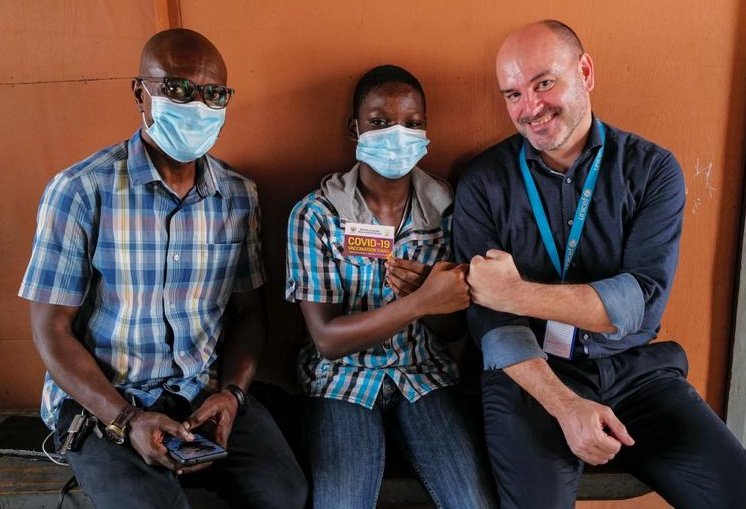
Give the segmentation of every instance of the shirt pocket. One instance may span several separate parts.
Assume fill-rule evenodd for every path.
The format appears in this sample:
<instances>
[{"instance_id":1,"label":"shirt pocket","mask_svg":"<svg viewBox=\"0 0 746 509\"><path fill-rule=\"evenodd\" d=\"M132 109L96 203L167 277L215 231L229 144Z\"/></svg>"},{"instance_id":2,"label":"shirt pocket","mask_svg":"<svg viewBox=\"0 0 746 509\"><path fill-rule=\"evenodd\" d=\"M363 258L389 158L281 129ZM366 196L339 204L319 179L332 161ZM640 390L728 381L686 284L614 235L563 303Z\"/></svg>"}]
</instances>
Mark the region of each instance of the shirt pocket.
<instances>
[{"instance_id":1,"label":"shirt pocket","mask_svg":"<svg viewBox=\"0 0 746 509\"><path fill-rule=\"evenodd\" d=\"M331 252L339 274L340 280L345 292L347 311L361 311L377 307L376 303L380 302L383 286L381 262L377 259L360 256L349 256L344 253L344 234L342 233L333 239L331 247ZM367 302L364 306L363 301Z\"/></svg>"},{"instance_id":2,"label":"shirt pocket","mask_svg":"<svg viewBox=\"0 0 746 509\"><path fill-rule=\"evenodd\" d=\"M232 292L235 280L235 274L243 242L203 244L194 247L192 263L184 269L186 273L184 280L188 282L187 295L188 299L194 299L197 303L201 302L209 306L216 305L221 308L225 306Z\"/></svg>"},{"instance_id":3,"label":"shirt pocket","mask_svg":"<svg viewBox=\"0 0 746 509\"><path fill-rule=\"evenodd\" d=\"M399 257L418 261L427 265L431 265L438 261L451 259L451 248L450 243L445 237L441 229L431 232L421 232L415 231L407 235L398 241L402 246L401 250L396 253Z\"/></svg>"}]
</instances>

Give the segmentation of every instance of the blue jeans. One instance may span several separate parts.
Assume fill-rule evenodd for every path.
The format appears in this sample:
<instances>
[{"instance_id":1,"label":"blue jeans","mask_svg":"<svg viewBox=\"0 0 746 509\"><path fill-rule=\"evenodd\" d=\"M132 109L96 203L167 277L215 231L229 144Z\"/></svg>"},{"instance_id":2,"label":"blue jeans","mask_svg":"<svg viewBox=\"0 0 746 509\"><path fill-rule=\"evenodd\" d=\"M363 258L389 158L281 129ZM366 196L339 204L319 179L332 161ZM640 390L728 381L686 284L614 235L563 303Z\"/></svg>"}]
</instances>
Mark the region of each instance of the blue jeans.
<instances>
[{"instance_id":1,"label":"blue jeans","mask_svg":"<svg viewBox=\"0 0 746 509\"><path fill-rule=\"evenodd\" d=\"M347 402L323 398L309 398L306 419L306 439L308 446L313 502L313 507L326 509L375 508L384 470L386 430L392 433L438 508L472 509L497 507L484 449L467 424L457 387L434 390L413 403L408 402L388 378L381 389L373 409Z\"/></svg>"}]
</instances>

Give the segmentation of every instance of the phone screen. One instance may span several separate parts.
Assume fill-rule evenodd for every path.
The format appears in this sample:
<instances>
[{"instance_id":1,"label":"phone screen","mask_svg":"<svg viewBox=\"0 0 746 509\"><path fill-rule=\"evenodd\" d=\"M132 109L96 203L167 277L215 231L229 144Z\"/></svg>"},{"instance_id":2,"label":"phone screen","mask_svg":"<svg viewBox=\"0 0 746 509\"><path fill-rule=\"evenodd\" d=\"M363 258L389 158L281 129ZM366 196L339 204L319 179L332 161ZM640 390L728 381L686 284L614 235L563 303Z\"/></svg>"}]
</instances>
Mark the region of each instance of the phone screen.
<instances>
[{"instance_id":1,"label":"phone screen","mask_svg":"<svg viewBox=\"0 0 746 509\"><path fill-rule=\"evenodd\" d=\"M199 434L194 433L194 441L190 442L183 441L175 437L169 437L164 440L164 444L169 451L170 456L182 465L186 466L206 462L213 461L227 456L227 451L221 446L211 441Z\"/></svg>"}]
</instances>

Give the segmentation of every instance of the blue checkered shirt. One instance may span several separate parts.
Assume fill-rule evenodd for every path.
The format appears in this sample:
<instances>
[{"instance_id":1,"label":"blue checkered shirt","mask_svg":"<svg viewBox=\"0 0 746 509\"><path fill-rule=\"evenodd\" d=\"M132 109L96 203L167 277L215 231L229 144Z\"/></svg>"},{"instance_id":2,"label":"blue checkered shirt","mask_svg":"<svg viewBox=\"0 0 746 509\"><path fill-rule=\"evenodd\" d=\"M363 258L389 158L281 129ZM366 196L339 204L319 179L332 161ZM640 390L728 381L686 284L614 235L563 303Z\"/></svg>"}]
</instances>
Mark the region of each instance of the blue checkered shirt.
<instances>
[{"instance_id":1,"label":"blue checkered shirt","mask_svg":"<svg viewBox=\"0 0 746 509\"><path fill-rule=\"evenodd\" d=\"M384 260L355 256L346 256L343 252L345 223L349 222L378 224L356 188L358 169L357 165L348 173L331 175L322 182L321 188L302 199L291 212L288 225L288 242L286 299L328 303L342 303L346 314L360 313L385 306L396 298L392 289L384 284ZM319 354L310 337L300 353L298 364L299 381L309 396L342 400L372 408L384 379L390 377L410 403L433 390L458 383L457 367L442 342L419 321L415 321L381 344L367 350L334 360L326 359ZM451 252L452 197L450 187L415 168L413 176L413 191L409 211L395 237L394 256L432 265L437 261L449 259Z\"/></svg>"},{"instance_id":2,"label":"blue checkered shirt","mask_svg":"<svg viewBox=\"0 0 746 509\"><path fill-rule=\"evenodd\" d=\"M217 352L223 313L232 293L260 287L265 280L259 236L260 215L255 184L210 155L197 161L197 184L182 200L167 188L147 155L139 131L129 140L106 148L55 176L46 188L40 204L32 255L18 295L37 302L80 307L72 330L90 351L112 384L144 407L158 399L165 385L191 400L208 384ZM61 402L68 396L46 373L40 415L48 426L53 428Z\"/></svg>"}]
</instances>

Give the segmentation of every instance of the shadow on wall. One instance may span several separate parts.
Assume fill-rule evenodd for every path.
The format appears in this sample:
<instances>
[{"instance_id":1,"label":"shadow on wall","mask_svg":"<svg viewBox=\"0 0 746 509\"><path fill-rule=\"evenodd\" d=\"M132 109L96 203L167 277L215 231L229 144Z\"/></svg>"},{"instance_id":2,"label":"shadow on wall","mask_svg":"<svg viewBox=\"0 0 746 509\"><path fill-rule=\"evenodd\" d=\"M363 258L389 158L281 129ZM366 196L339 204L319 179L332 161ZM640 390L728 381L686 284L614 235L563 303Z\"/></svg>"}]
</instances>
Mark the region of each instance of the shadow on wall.
<instances>
[{"instance_id":1,"label":"shadow on wall","mask_svg":"<svg viewBox=\"0 0 746 509\"><path fill-rule=\"evenodd\" d=\"M347 135L347 122L355 79L352 75L323 77L304 87L292 88L259 97L250 97L234 105L223 144L231 150L219 153L231 164L257 183L263 216L262 231L265 264L268 277L265 293L269 317L269 340L262 360L258 377L292 391L298 392L295 374L296 356L305 336L304 322L298 306L284 301L287 216L295 203L308 193L317 188L322 177L329 173L348 170L354 163L354 144ZM292 131L293 144L284 143L284 139ZM283 151L269 151L266 147L284 146Z\"/></svg>"},{"instance_id":2,"label":"shadow on wall","mask_svg":"<svg viewBox=\"0 0 746 509\"><path fill-rule=\"evenodd\" d=\"M742 192L735 196L734 203L729 204L725 201L730 194L723 193L724 200L720 203L717 223L722 225L733 224L738 228L732 231L722 228L718 229L715 252L724 253L735 252L729 263L714 272L715 276L712 283L714 289L723 285L731 287L730 293L735 301L738 295L739 279L743 281L744 275L739 274L742 253L740 251L741 244L738 240L743 230L745 205ZM746 124L746 104L744 100L742 76L746 75L746 46L737 43L734 50L729 98L729 117L723 126L725 141L724 167L736 167L738 161L743 161L744 141L741 137L744 129L734 129L730 126ZM730 367L733 361L733 347L736 318L736 302L731 303L730 323L724 324L712 322L710 338L716 338L725 332L728 345L725 349L715 341L710 341L710 355L709 372L720 374L725 366L725 372L720 376L708 376L705 397L720 415L724 413L730 380ZM744 171L723 174L728 186L737 189L744 189ZM746 1L740 1L735 26L741 27L746 20ZM738 221L728 221L733 215L732 209L740 210ZM722 278L729 274L735 275L732 280L723 281L716 276ZM721 355L726 357L727 362L722 362ZM717 310L713 309L713 314L717 315Z\"/></svg>"}]
</instances>

